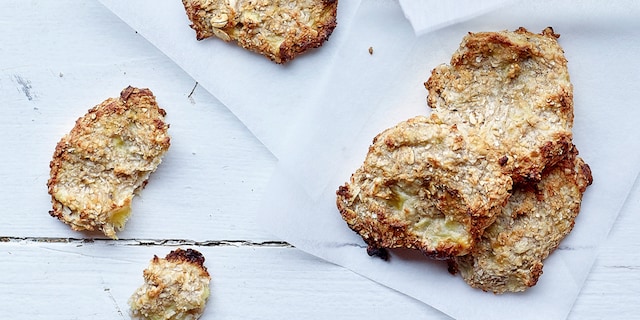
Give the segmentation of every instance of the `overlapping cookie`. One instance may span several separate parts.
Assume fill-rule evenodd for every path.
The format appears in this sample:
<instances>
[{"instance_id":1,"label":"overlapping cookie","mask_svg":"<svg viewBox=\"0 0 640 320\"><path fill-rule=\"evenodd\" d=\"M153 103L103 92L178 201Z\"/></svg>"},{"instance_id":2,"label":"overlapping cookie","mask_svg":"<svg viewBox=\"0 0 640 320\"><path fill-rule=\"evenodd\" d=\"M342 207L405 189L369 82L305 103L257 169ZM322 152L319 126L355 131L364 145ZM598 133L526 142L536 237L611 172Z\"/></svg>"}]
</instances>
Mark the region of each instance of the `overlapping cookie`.
<instances>
[{"instance_id":1,"label":"overlapping cookie","mask_svg":"<svg viewBox=\"0 0 640 320\"><path fill-rule=\"evenodd\" d=\"M463 278L469 285L487 291L498 293L523 291L536 284L542 273L543 262L559 245L561 240L573 229L574 223L580 209L582 196L586 189L593 181L589 166L577 155L578 151L573 146L560 162L542 172L542 179L539 183L515 185L511 196L494 223L486 229L470 254L457 257L450 261L451 271L459 271Z\"/></svg>"},{"instance_id":2,"label":"overlapping cookie","mask_svg":"<svg viewBox=\"0 0 640 320\"><path fill-rule=\"evenodd\" d=\"M343 218L354 231L358 232L369 246L370 253L382 248L406 248L417 249L430 256L442 259L469 253L475 241L495 218L508 198L512 183L511 179L502 173L500 164L491 161L471 148L467 138L459 132L455 125L443 123L436 115L430 117L418 116L388 129L376 136L363 165L352 176L350 182L339 188L337 205Z\"/></svg>"},{"instance_id":3,"label":"overlapping cookie","mask_svg":"<svg viewBox=\"0 0 640 320\"><path fill-rule=\"evenodd\" d=\"M578 156L572 141L573 109L573 92L563 51L557 42L558 35L549 27L537 35L520 28L514 31L469 33L451 59L451 65L436 66L425 85L429 93L428 104L433 110L430 118L416 117L385 131L376 137L363 164L337 192L337 207L349 227L360 235L368 245L370 254L384 255L384 248L403 248L418 249L432 257L447 259L471 286L494 292L522 291L536 283L542 269L542 262L571 230L585 190L592 180L590 169Z\"/></svg>"},{"instance_id":4,"label":"overlapping cookie","mask_svg":"<svg viewBox=\"0 0 640 320\"><path fill-rule=\"evenodd\" d=\"M479 151L500 162L506 172L517 182L539 181L541 173L547 165L552 165L561 160L571 144L573 119L573 89L563 51L557 41L558 36L551 28L547 28L540 34L534 34L522 28L513 31L469 33L463 40L458 50L453 54L450 65L443 64L435 68L425 85L429 92L428 104L445 122L455 124L472 140L470 144Z\"/></svg>"}]
</instances>

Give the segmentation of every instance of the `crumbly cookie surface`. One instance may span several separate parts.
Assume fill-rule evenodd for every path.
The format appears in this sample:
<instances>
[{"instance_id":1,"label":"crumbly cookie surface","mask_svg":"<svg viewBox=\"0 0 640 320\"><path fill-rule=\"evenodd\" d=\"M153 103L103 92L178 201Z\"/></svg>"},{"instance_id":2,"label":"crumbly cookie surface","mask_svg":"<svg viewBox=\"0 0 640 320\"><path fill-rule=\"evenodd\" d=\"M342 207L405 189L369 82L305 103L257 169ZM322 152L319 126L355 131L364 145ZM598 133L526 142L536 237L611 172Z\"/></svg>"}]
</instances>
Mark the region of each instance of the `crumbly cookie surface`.
<instances>
[{"instance_id":1,"label":"crumbly cookie surface","mask_svg":"<svg viewBox=\"0 0 640 320\"><path fill-rule=\"evenodd\" d=\"M468 33L463 40L458 50L453 54L450 65L441 65L435 68L425 85L429 92L428 103L445 122L454 123L472 139L471 144L494 161L500 161L504 169L516 182L539 181L545 167L561 160L571 144L573 119L573 90L564 53L557 41L558 35L549 27L540 34L534 34L521 27L514 31Z\"/></svg>"},{"instance_id":2,"label":"crumbly cookie surface","mask_svg":"<svg viewBox=\"0 0 640 320\"><path fill-rule=\"evenodd\" d=\"M379 248L405 248L418 249L431 257L444 258L467 254L471 249L475 240L493 220L508 198L512 180L502 173L500 166L470 149L466 138L459 133L455 125L442 123L436 115L429 117L420 116L401 123L383 132L376 137L363 164L352 176L349 182L339 188L337 192L337 205L343 218L352 229L362 236L372 250Z\"/></svg>"},{"instance_id":3,"label":"crumbly cookie surface","mask_svg":"<svg viewBox=\"0 0 640 320\"><path fill-rule=\"evenodd\" d=\"M110 98L89 110L87 114L77 120L73 129L58 142L50 166L50 178L48 182L48 191L52 198L53 209L49 214L68 224L75 230L100 231L110 238L117 238L116 231L124 227L130 213L131 202L136 192L143 188L151 173L155 171L170 145L170 138L167 132L169 125L164 122L165 111L157 105L154 95L150 90L128 87L123 90L118 98Z\"/></svg>"},{"instance_id":4,"label":"crumbly cookie surface","mask_svg":"<svg viewBox=\"0 0 640 320\"><path fill-rule=\"evenodd\" d=\"M540 182L532 185L515 185L513 194L495 222L486 229L480 240L469 255L454 258L453 267L459 271L465 281L473 287L496 293L523 291L536 284L542 272L543 262L558 246L561 241L573 228L575 219L580 209L582 196L592 179L590 168L577 154L577 150L572 147L566 157L552 167L544 171Z\"/></svg>"},{"instance_id":5,"label":"crumbly cookie surface","mask_svg":"<svg viewBox=\"0 0 640 320\"><path fill-rule=\"evenodd\" d=\"M336 26L337 0L182 0L188 17L192 23L191 27L196 31L196 38L200 40L213 36L217 37L225 41L233 41L246 49L259 53L280 64L289 61L309 49L320 47L329 37Z\"/></svg>"},{"instance_id":6,"label":"crumbly cookie surface","mask_svg":"<svg viewBox=\"0 0 640 320\"><path fill-rule=\"evenodd\" d=\"M337 207L350 228L358 233L369 246L368 254L386 257L386 252L379 248L401 248L418 249L430 256L447 259L452 270L458 271L470 286L497 293L523 291L536 284L542 272L542 263L572 229L586 188L592 183L591 168L580 158L572 140L573 110L573 94L563 50L557 43L558 35L549 27L538 35L521 28L515 31L469 33L449 64L436 67L425 85L429 92L428 103L432 110L431 117L416 117L383 132L376 137L363 164L337 192Z\"/></svg>"},{"instance_id":7,"label":"crumbly cookie surface","mask_svg":"<svg viewBox=\"0 0 640 320\"><path fill-rule=\"evenodd\" d=\"M210 292L209 286L210 276L204 264L205 258L200 252L192 249L176 249L168 254L164 259L154 256L148 268L143 271L145 283L136 290L129 300L132 318L153 320L157 319L170 320L194 320L200 318L204 311Z\"/></svg>"}]
</instances>

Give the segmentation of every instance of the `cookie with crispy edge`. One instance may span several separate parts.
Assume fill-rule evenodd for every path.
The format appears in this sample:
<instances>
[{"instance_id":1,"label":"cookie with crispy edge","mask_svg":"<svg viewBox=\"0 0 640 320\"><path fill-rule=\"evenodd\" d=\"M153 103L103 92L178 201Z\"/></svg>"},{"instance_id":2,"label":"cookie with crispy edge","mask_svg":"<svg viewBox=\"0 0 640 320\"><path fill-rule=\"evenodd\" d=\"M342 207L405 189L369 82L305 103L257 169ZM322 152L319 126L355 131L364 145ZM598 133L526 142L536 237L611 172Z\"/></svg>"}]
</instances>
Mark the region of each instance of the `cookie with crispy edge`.
<instances>
[{"instance_id":1,"label":"cookie with crispy edge","mask_svg":"<svg viewBox=\"0 0 640 320\"><path fill-rule=\"evenodd\" d=\"M451 59L451 65L436 66L425 85L429 92L428 104L434 109L431 118L450 130L445 134L434 134L438 130L433 121L425 121L426 117L416 117L385 131L376 137L363 164L337 192L337 206L343 218L352 230L356 231L368 245L368 254L386 256L385 248L403 248L418 249L430 256L453 260L471 254L485 233L486 227L493 224L509 198L513 182L520 187L538 184L548 168L566 167L566 159L572 159L573 94L563 50L557 42L558 35L549 27L537 35L521 28L516 31L469 33ZM548 213L580 203L583 189L575 200L557 199L556 207ZM564 237L570 228L565 228L550 236Z\"/></svg>"},{"instance_id":2,"label":"cookie with crispy edge","mask_svg":"<svg viewBox=\"0 0 640 320\"><path fill-rule=\"evenodd\" d=\"M532 33L523 28L511 31L469 33L464 38L458 49L453 55L449 65L444 64L436 67L425 85L429 92L428 104L445 122L454 124L469 137L471 145L490 159L501 164L505 173L511 175L515 182L538 182L545 166L551 166L562 159L571 145L573 118L573 90L564 53L552 28L548 27L539 34Z\"/></svg>"},{"instance_id":3,"label":"cookie with crispy edge","mask_svg":"<svg viewBox=\"0 0 640 320\"><path fill-rule=\"evenodd\" d=\"M452 272L459 271L465 281L473 287L496 293L515 292L523 291L535 285L542 273L543 261L554 251L573 228L575 220L580 210L583 193L593 180L589 166L579 157L577 149L573 146L563 160L543 172L541 181L535 184L514 185L513 194L493 224L487 228L470 254L452 259L449 266Z\"/></svg>"},{"instance_id":4,"label":"cookie with crispy edge","mask_svg":"<svg viewBox=\"0 0 640 320\"><path fill-rule=\"evenodd\" d=\"M132 318L139 319L193 320L200 318L204 311L210 292L209 286L211 277L204 265L205 258L199 251L191 249L184 250L177 249L172 251L164 258L153 257L147 269L143 270L144 282L132 295L129 300Z\"/></svg>"},{"instance_id":5,"label":"cookie with crispy edge","mask_svg":"<svg viewBox=\"0 0 640 320\"><path fill-rule=\"evenodd\" d=\"M182 0L187 16L192 23L191 28L195 30L197 41L214 36L226 41L233 41L242 47L251 51L259 53L279 64L289 61L310 49L319 47L329 38L337 24L336 20L338 0Z\"/></svg>"},{"instance_id":6,"label":"cookie with crispy edge","mask_svg":"<svg viewBox=\"0 0 640 320\"><path fill-rule=\"evenodd\" d=\"M164 120L165 111L157 105L155 97L149 89L140 89L129 86L123 90L118 98L110 98L89 110L87 114L77 120L73 129L58 142L50 166L50 178L47 184L53 207L49 214L68 224L75 230L100 231L110 238L117 238L116 231L123 228L130 214L132 200L135 194L144 187L151 173L155 171L170 145L170 138L167 131L169 126Z\"/></svg>"},{"instance_id":7,"label":"cookie with crispy edge","mask_svg":"<svg viewBox=\"0 0 640 320\"><path fill-rule=\"evenodd\" d=\"M443 259L469 253L485 228L493 222L508 198L512 183L511 178L503 174L500 166L470 148L467 137L461 134L455 125L444 123L436 116L427 117L419 116L400 123L375 137L363 164L351 177L350 181L337 190L337 207L350 228L359 234L369 246L369 253L380 253L383 248L404 248L417 249L430 256Z\"/></svg>"}]
</instances>

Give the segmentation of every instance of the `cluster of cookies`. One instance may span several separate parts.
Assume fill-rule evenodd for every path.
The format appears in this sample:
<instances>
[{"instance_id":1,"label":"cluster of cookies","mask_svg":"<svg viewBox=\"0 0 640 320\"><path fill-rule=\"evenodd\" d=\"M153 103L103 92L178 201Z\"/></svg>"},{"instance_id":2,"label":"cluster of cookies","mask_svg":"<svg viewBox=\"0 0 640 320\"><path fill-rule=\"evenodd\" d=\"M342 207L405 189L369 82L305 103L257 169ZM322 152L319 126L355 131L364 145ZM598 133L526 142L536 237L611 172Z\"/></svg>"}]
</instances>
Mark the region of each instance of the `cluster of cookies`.
<instances>
[{"instance_id":1,"label":"cluster of cookies","mask_svg":"<svg viewBox=\"0 0 640 320\"><path fill-rule=\"evenodd\" d=\"M169 126L164 119L166 111L159 107L153 94L149 89L140 89L129 86L116 98L110 98L89 110L87 114L77 120L73 129L58 142L50 166L50 177L47 184L53 207L49 213L78 231L98 231L113 239L117 239L116 233L124 227L131 213L132 199L146 184L150 176L158 167L170 146ZM184 7L198 41L213 36L226 41L234 41L244 48L262 54L278 64L287 62L310 49L321 46L329 37L336 26L337 0L299 0L291 1L269 0L250 1L238 0L182 0ZM204 265L204 257L198 251L177 249L162 259L155 256L144 273L145 284L138 289L130 299L132 315L137 318L150 319L197 319L202 315L209 293L210 277Z\"/></svg>"},{"instance_id":2,"label":"cluster of cookies","mask_svg":"<svg viewBox=\"0 0 640 320\"><path fill-rule=\"evenodd\" d=\"M53 209L51 215L70 225L72 229L80 231L100 231L110 238L117 239L116 232L123 228L131 212L131 203L135 194L145 186L151 173L156 170L170 145L169 126L164 120L166 112L159 107L153 94L149 89L140 89L129 86L123 90L118 98L110 98L89 110L87 114L77 120L73 129L58 142L50 165L51 171L48 183L48 190L52 198ZM155 256L147 269L143 272L145 283L130 298L132 315L137 318L148 319L198 319L203 312L209 293L210 276L204 264L204 258L199 251L176 249L162 259Z\"/></svg>"},{"instance_id":3,"label":"cluster of cookies","mask_svg":"<svg viewBox=\"0 0 640 320\"><path fill-rule=\"evenodd\" d=\"M337 204L344 221L367 242L369 254L387 257L387 248L407 248L419 250L429 256L448 261L451 272L459 272L471 286L496 293L522 291L536 284L542 272L542 262L571 230L579 210L583 193L592 182L589 166L580 158L572 142L573 96L565 56L551 27L536 35L521 28L516 31L469 33L453 56L450 65L436 66L426 84L431 114L410 119L384 131L375 137L363 164L337 192ZM53 157L48 188L54 206L50 214L80 231L99 231L116 240L116 233L127 221L134 195L145 186L151 173L156 170L170 145L165 111L158 106L151 90L128 87L116 98L110 98L90 110L57 145ZM144 273L145 282L130 299L133 316L142 318L197 319L202 314L209 292L210 277L204 264L204 257L198 251L177 249L162 259L155 256ZM303 35L305 46L289 46L286 39L276 44L259 42L281 38L250 30L254 16L218 8L209 10L203 2L183 0L199 39L214 35L226 40L235 39L248 48L262 53L277 63L283 63L310 47L320 46L335 27L335 1L321 0L323 7L310 6L303 17L325 22L310 35ZM264 7L262 19L275 19L284 15L265 14ZM257 37L254 42L242 42L249 33ZM334 20L323 18L328 13ZM246 2L256 6L262 2Z\"/></svg>"},{"instance_id":4,"label":"cluster of cookies","mask_svg":"<svg viewBox=\"0 0 640 320\"><path fill-rule=\"evenodd\" d=\"M497 293L523 291L535 284L542 272L542 262L571 230L580 208L582 195L592 180L591 171L581 158L572 142L573 110L573 91L563 51L557 41L558 36L550 27L536 35L521 27L515 31L468 33L449 63L436 67L425 85L429 93L427 102L433 112L428 116L417 116L384 131L375 137L363 164L337 192L337 207L350 228L359 234L367 244L369 254L387 257L386 248L407 248L419 250L428 256L448 261L451 271L460 273L470 286Z\"/></svg>"}]
</instances>

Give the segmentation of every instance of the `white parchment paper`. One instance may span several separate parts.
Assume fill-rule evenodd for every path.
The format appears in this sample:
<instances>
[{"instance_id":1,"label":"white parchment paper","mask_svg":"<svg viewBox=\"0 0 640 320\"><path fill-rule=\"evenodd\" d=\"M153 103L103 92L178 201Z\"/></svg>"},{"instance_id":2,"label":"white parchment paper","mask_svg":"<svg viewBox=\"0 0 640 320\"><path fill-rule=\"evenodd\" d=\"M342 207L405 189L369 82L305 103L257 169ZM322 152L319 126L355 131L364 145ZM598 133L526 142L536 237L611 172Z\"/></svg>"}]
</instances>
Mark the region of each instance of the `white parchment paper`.
<instances>
[{"instance_id":1,"label":"white parchment paper","mask_svg":"<svg viewBox=\"0 0 640 320\"><path fill-rule=\"evenodd\" d=\"M418 37L414 37L410 24L401 20L403 13L393 2L368 1L362 3L352 27L352 33L341 49L341 60L335 61L330 83L324 89L326 93L306 119L301 120L287 144L290 148L281 159L265 201L264 222L279 236L304 250L345 267L427 303L457 319L561 319L567 316L595 259L599 245L604 241L638 173L640 157L640 129L637 125L640 112L635 105L635 88L640 82L640 74L637 68L640 45L634 34L640 25L638 5L627 2L618 5L591 3L583 5L538 2L531 4L512 6ZM379 132L409 117L428 113L423 83L428 79L431 69L441 63L447 63L467 31L515 29L520 25L537 32L550 25L561 35L560 42L565 50L574 87L575 101L574 142L593 170L594 184L587 190L575 228L552 256L545 261L544 273L535 287L521 294L494 295L470 288L460 278L448 274L445 264L430 260L414 252L394 250L389 263L367 256L364 243L341 219L335 205L335 191L362 162L373 137ZM363 48L374 47L374 54L370 56ZM384 18L395 23L379 24Z\"/></svg>"},{"instance_id":2,"label":"white parchment paper","mask_svg":"<svg viewBox=\"0 0 640 320\"><path fill-rule=\"evenodd\" d=\"M485 10L447 21L447 26L436 24L416 36L415 21L407 11L407 2L387 0L340 0L338 28L322 49L298 58L290 65L280 66L228 43L215 40L197 42L179 1L160 1L144 0L129 2L100 0L109 8L165 53L229 108L280 160L265 199L260 219L274 234L301 249L347 268L435 307L456 319L558 319L566 317L581 288L594 260L638 173L640 157L640 109L635 106L635 93L640 77L637 66L640 55L640 44L635 33L640 26L640 7L635 1L601 2L513 2L491 12ZM497 296L469 288L460 278L449 275L444 264L427 259L412 251L393 250L389 263L367 256L363 241L345 225L335 207L335 191L362 162L373 137L379 132L407 118L427 113L425 82L432 68L448 61L466 32L514 29L521 26L537 32L550 25L561 35L560 42L565 50L574 87L575 111L574 142L593 171L594 183L585 194L582 209L574 230L555 253L545 262L544 273L537 286L524 293Z\"/></svg>"},{"instance_id":3,"label":"white parchment paper","mask_svg":"<svg viewBox=\"0 0 640 320\"><path fill-rule=\"evenodd\" d=\"M421 35L438 29L476 17L515 2L517 0L461 0L449 1L427 0L398 0L405 16L410 22L416 35Z\"/></svg>"},{"instance_id":4,"label":"white parchment paper","mask_svg":"<svg viewBox=\"0 0 640 320\"><path fill-rule=\"evenodd\" d=\"M139 0L133 1L99 0L109 9L157 47L231 110L247 127L260 140L277 156L283 148L282 144L283 138L297 118L305 111L319 93L318 88L325 82L326 74L330 70L338 49L348 33L360 0L340 1L338 7L337 26L327 42L317 49L309 51L284 65L278 65L263 56L248 51L232 43L213 38L196 41L195 32L189 27L190 23L180 0Z\"/></svg>"}]
</instances>

